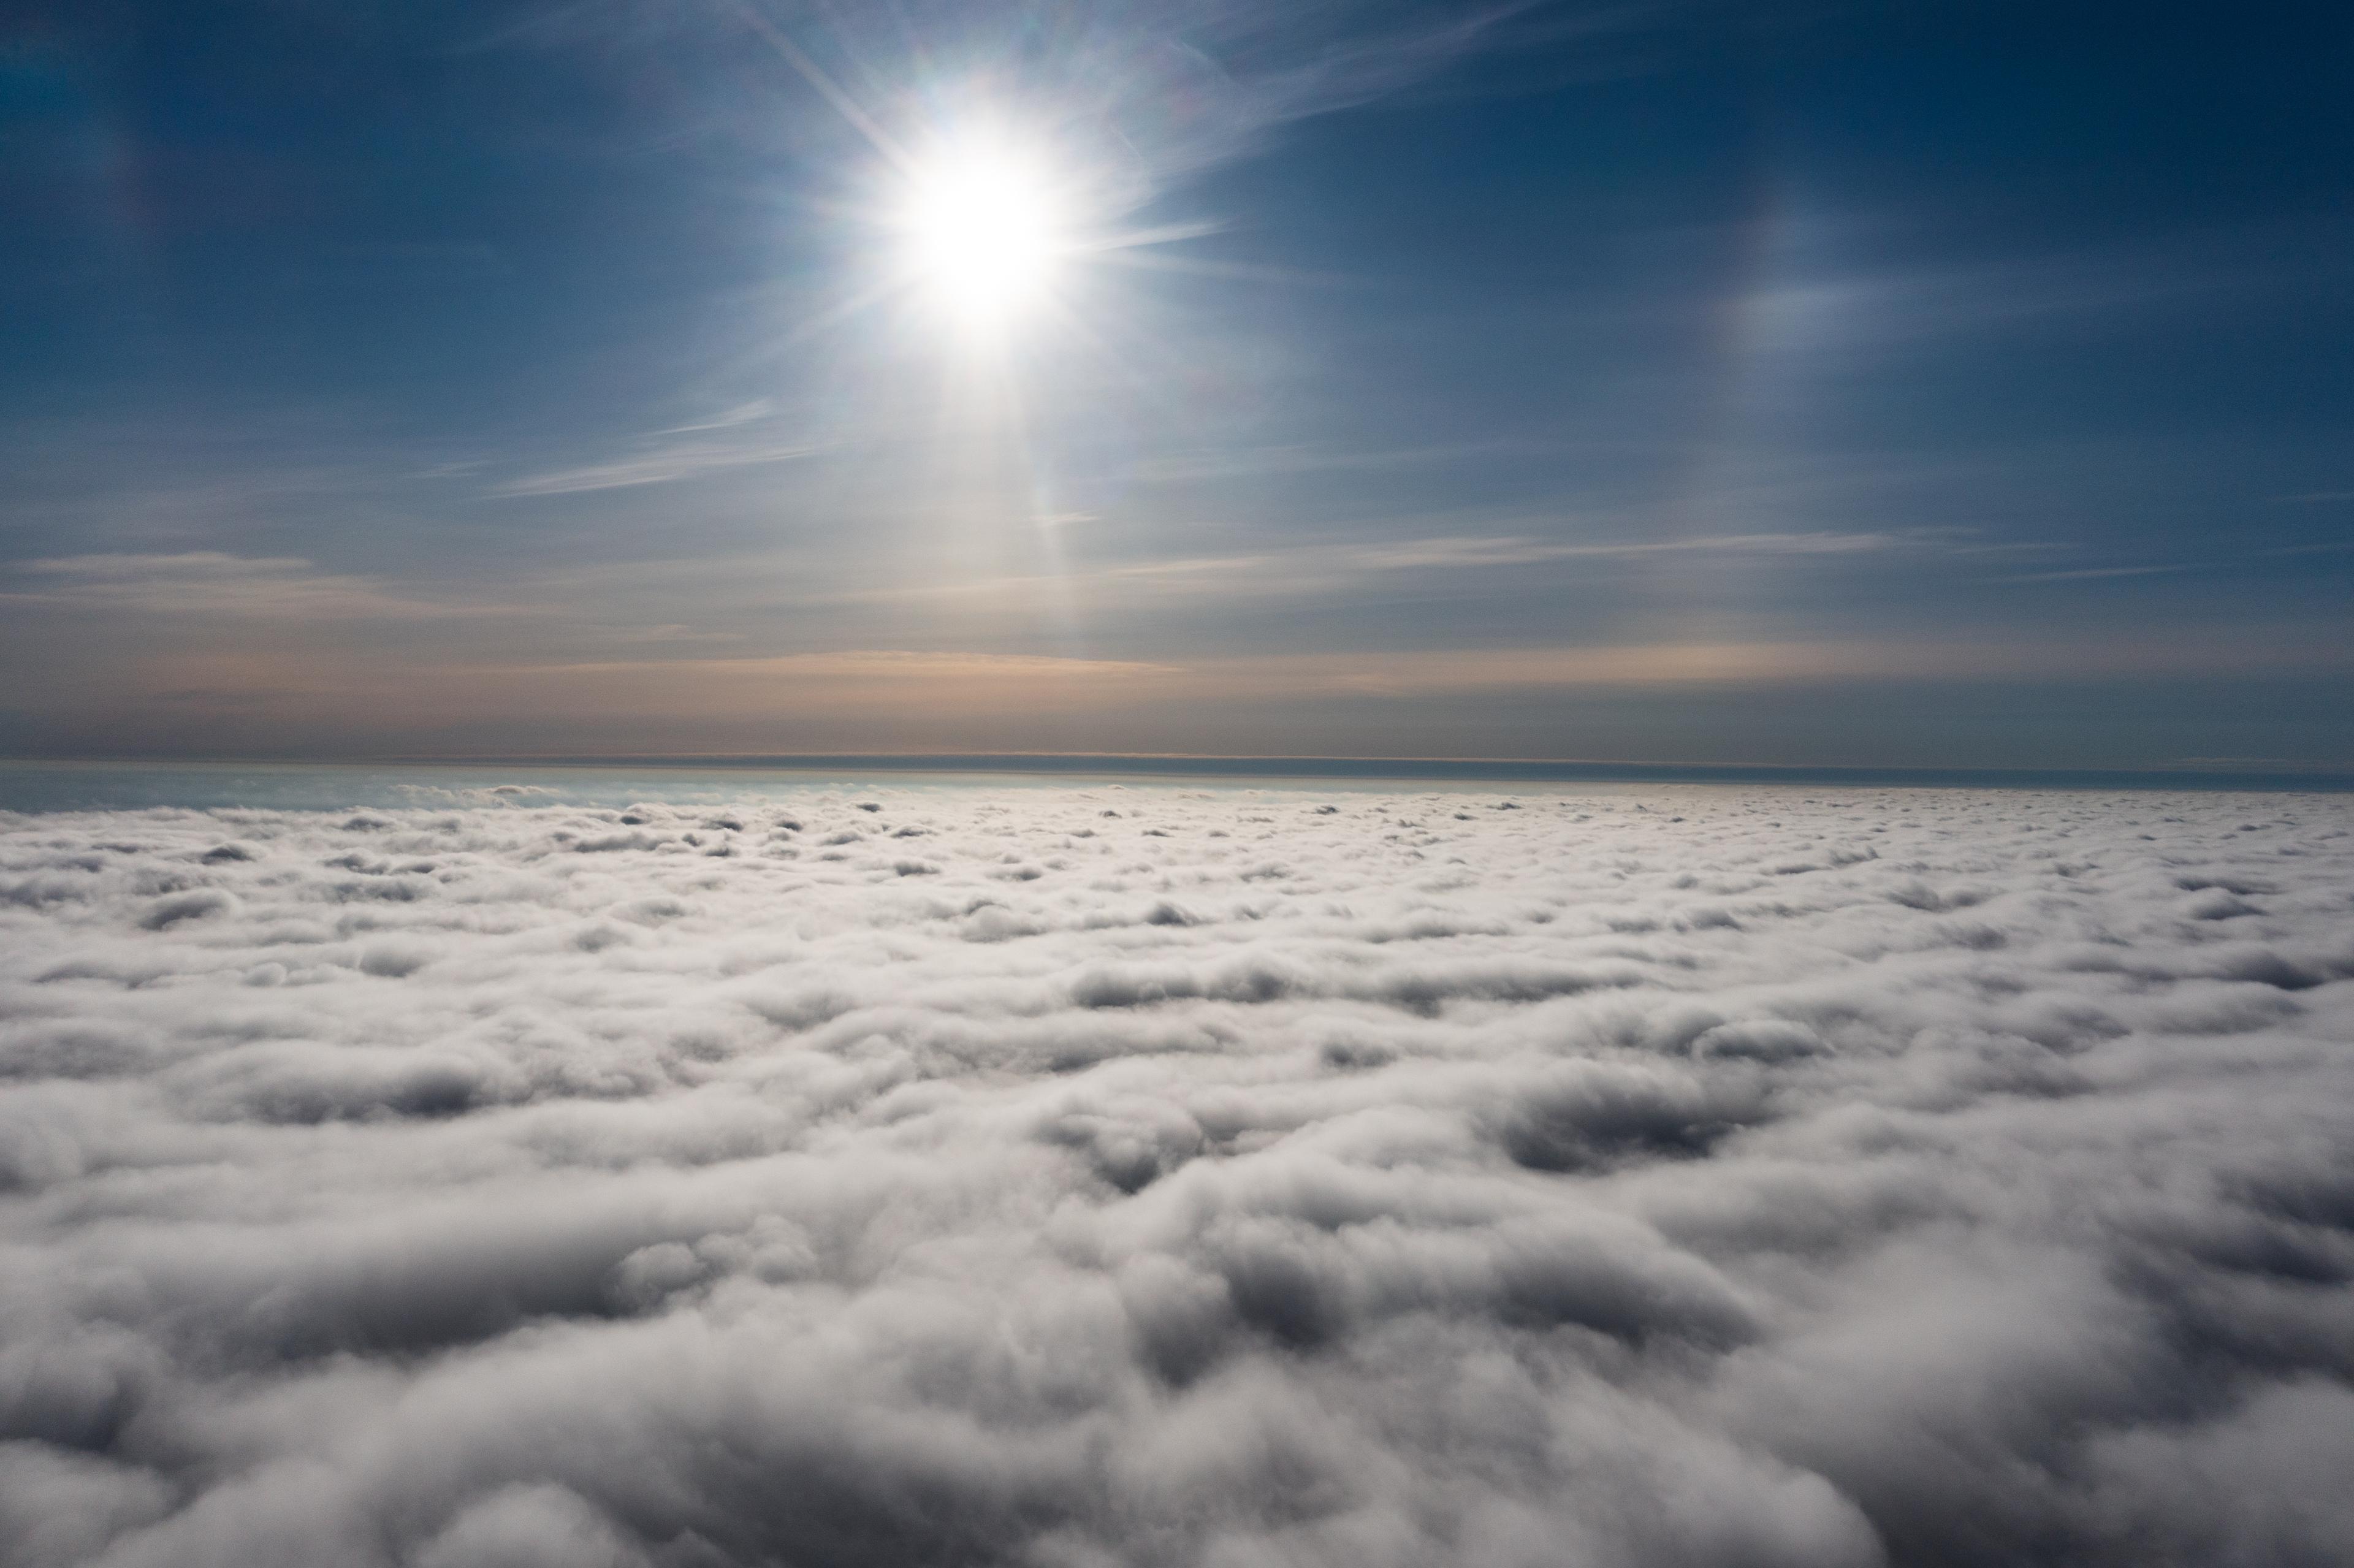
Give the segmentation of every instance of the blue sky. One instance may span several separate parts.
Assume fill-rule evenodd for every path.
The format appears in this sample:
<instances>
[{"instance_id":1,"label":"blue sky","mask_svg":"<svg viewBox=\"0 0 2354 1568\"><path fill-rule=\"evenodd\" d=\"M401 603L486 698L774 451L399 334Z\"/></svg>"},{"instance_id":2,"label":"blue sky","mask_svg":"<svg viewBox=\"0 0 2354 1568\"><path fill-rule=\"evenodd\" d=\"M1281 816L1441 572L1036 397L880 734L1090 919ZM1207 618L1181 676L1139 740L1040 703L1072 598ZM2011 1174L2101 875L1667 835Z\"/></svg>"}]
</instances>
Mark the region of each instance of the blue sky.
<instances>
[{"instance_id":1,"label":"blue sky","mask_svg":"<svg viewBox=\"0 0 2354 1568\"><path fill-rule=\"evenodd\" d=\"M136 5L81 0L0 22L0 311L10 346L0 361L0 750L28 756L1077 750L1998 767L2343 766L2354 759L2354 309L2349 24L2336 8L1822 5L810 5L689 3ZM977 141L1020 145L1087 237L1019 318L967 333L903 275L890 215L913 170Z\"/></svg>"}]
</instances>

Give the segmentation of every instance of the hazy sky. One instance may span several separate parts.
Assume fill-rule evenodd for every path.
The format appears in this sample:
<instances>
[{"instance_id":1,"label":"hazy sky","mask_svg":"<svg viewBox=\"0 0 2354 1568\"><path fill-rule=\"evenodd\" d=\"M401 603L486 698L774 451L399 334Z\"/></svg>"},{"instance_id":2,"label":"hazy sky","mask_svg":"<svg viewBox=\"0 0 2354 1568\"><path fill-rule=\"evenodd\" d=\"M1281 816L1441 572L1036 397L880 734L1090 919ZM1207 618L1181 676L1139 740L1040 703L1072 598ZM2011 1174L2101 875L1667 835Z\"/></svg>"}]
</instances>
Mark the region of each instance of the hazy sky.
<instances>
[{"instance_id":1,"label":"hazy sky","mask_svg":"<svg viewBox=\"0 0 2354 1568\"><path fill-rule=\"evenodd\" d=\"M0 26L0 750L27 754L1093 750L2007 766L2340 765L2354 758L2354 25L2334 5L1140 4L431 3L36 0ZM1023 301L978 327L908 267L910 196L980 148L1012 158L1055 212L1053 258Z\"/></svg>"}]
</instances>

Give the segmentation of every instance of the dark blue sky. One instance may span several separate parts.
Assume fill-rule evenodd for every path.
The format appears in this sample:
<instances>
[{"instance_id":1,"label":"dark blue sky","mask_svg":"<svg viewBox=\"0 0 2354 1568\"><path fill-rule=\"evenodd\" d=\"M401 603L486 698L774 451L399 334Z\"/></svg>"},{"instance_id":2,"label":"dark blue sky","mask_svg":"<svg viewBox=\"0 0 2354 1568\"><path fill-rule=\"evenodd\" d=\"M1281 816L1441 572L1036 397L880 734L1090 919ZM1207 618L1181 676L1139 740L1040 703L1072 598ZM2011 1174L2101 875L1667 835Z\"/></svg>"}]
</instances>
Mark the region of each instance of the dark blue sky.
<instances>
[{"instance_id":1,"label":"dark blue sky","mask_svg":"<svg viewBox=\"0 0 2354 1568\"><path fill-rule=\"evenodd\" d=\"M1036 749L1487 756L1997 767L2343 766L2354 760L2353 27L2341 7L1968 5L1248 5L664 3L136 5L76 0L0 21L0 751L293 754ZM991 137L1030 154L1084 244L984 340L947 321L902 270L893 204L960 148Z\"/></svg>"}]
</instances>

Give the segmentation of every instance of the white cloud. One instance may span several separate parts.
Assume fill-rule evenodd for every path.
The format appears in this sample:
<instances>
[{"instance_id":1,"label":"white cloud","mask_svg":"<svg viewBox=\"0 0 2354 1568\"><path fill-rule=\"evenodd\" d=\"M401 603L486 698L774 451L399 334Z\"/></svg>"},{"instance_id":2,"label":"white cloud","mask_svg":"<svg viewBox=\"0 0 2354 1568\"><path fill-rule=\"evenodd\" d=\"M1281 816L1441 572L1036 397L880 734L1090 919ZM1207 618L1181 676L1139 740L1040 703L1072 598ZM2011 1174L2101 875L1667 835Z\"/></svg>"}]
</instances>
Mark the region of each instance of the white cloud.
<instances>
[{"instance_id":1,"label":"white cloud","mask_svg":"<svg viewBox=\"0 0 2354 1568\"><path fill-rule=\"evenodd\" d=\"M16 567L34 584L28 590L0 594L0 603L121 614L296 621L512 615L520 611L507 605L436 603L405 595L369 577L323 570L304 557L250 557L212 550L170 554L110 553L32 560Z\"/></svg>"},{"instance_id":2,"label":"white cloud","mask_svg":"<svg viewBox=\"0 0 2354 1568\"><path fill-rule=\"evenodd\" d=\"M2127 566L2057 570L2009 576L1994 579L2000 582L2016 583L2034 583L2073 581L2176 574L2199 569L2191 566L2176 564Z\"/></svg>"},{"instance_id":3,"label":"white cloud","mask_svg":"<svg viewBox=\"0 0 2354 1568\"><path fill-rule=\"evenodd\" d=\"M1771 533L1660 539L1576 542L1523 536L1469 536L1421 539L1393 546L1352 551L1356 565L1372 570L1420 570L1441 567L1493 567L1571 559L1633 557L1667 553L1711 553L1815 556L1876 552L1919 542L1919 537L1884 532Z\"/></svg>"},{"instance_id":4,"label":"white cloud","mask_svg":"<svg viewBox=\"0 0 2354 1568\"><path fill-rule=\"evenodd\" d=\"M697 479L727 471L781 463L815 456L832 449L828 444L792 440L730 441L704 440L657 440L620 457L599 462L560 468L511 478L492 487L491 493L504 496L546 496L628 488ZM722 422L686 429L719 429Z\"/></svg>"},{"instance_id":5,"label":"white cloud","mask_svg":"<svg viewBox=\"0 0 2354 1568\"><path fill-rule=\"evenodd\" d=\"M145 810L0 817L0 1557L14 1564L912 1562L1759 1564L2344 1561L2354 1517L2334 1479L2354 1458L2354 1175L2342 1130L2354 1101L2354 803L2336 798L1654 789L1603 794L1004 785L806 789L614 811L477 791L401 810Z\"/></svg>"},{"instance_id":6,"label":"white cloud","mask_svg":"<svg viewBox=\"0 0 2354 1568\"><path fill-rule=\"evenodd\" d=\"M1922 546L1930 535L1907 533L1814 532L1758 534L1678 538L1573 541L1523 535L1462 535L1414 538L1385 545L1323 544L1239 555L1144 558L1076 567L1061 573L907 583L811 595L806 602L826 604L999 599L1048 591L1102 599L1210 595L1225 599L1314 598L1363 591L1366 577L1386 573L1490 568L1561 562L1638 559L1662 555L1847 556Z\"/></svg>"}]
</instances>

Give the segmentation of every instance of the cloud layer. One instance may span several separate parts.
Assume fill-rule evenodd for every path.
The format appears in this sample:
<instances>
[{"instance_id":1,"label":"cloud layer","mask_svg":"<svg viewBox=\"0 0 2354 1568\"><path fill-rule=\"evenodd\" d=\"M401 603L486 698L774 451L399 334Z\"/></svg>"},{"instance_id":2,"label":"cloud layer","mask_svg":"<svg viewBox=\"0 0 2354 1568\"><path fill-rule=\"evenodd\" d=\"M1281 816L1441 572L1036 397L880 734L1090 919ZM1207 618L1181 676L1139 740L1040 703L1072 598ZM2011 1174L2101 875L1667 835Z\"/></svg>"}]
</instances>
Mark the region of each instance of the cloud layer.
<instances>
[{"instance_id":1,"label":"cloud layer","mask_svg":"<svg viewBox=\"0 0 2354 1568\"><path fill-rule=\"evenodd\" d=\"M938 786L594 810L510 791L398 811L146 810L0 817L0 1558L16 1564L690 1565L866 1563L1493 1564L2317 1563L2354 1557L2354 802L2336 799L1673 789L1528 794Z\"/></svg>"}]
</instances>

